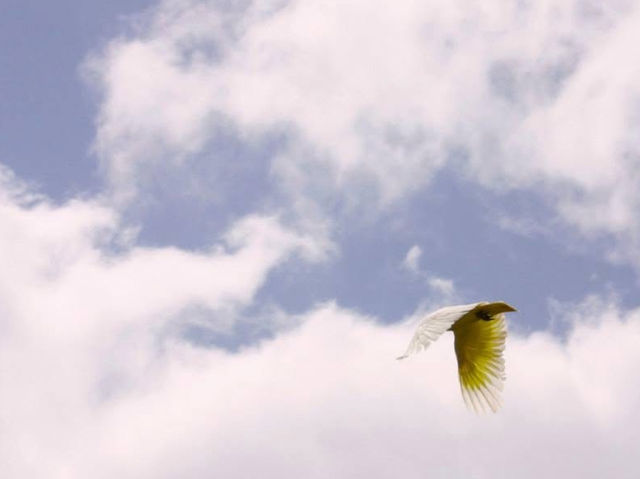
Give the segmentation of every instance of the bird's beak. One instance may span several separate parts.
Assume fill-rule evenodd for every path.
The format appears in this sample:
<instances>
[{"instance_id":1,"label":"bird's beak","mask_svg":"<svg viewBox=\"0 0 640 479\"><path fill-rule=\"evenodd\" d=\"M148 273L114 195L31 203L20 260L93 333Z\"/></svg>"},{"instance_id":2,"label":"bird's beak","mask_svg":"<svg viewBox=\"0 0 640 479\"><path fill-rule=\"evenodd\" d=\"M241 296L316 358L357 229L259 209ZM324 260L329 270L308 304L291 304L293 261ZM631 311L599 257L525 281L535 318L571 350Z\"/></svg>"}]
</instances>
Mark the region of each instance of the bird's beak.
<instances>
[{"instance_id":1,"label":"bird's beak","mask_svg":"<svg viewBox=\"0 0 640 479\"><path fill-rule=\"evenodd\" d=\"M517 311L515 308L508 304L500 301L501 302L495 302L487 304L482 306L481 309L486 312L491 316L502 313L508 312L512 312Z\"/></svg>"}]
</instances>

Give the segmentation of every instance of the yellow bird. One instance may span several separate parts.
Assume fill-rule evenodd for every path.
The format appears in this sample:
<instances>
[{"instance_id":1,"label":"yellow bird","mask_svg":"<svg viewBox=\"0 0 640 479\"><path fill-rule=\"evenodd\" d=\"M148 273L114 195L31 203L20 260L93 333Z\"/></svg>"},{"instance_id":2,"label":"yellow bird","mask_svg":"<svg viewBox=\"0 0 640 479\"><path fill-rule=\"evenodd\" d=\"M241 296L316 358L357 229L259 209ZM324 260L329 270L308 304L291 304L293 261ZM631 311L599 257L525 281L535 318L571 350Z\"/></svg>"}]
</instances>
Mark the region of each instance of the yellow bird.
<instances>
[{"instance_id":1,"label":"yellow bird","mask_svg":"<svg viewBox=\"0 0 640 479\"><path fill-rule=\"evenodd\" d=\"M503 354L507 332L504 313L516 311L516 309L504 302L481 302L470 304L446 307L433 312L421 320L413 337L405 353L396 359L403 359L426 348L446 331L454 331L454 346L458 364L459 379L463 398L467 406L477 412L485 411L487 407L495 413L500 405L500 396L505 378Z\"/></svg>"}]
</instances>

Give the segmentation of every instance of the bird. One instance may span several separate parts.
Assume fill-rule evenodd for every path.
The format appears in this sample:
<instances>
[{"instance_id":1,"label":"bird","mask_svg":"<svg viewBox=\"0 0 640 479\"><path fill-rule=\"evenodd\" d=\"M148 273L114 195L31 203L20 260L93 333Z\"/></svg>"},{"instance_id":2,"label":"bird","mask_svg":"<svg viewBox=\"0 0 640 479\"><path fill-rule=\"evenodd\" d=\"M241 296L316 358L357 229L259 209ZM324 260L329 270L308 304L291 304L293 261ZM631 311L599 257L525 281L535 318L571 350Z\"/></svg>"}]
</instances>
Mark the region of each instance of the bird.
<instances>
[{"instance_id":1,"label":"bird","mask_svg":"<svg viewBox=\"0 0 640 479\"><path fill-rule=\"evenodd\" d=\"M501 392L506 378L503 354L507 333L504 313L518 311L504 301L484 302L444 307L429 314L421 320L404 354L396 359L400 360L425 349L434 341L447 331L452 331L454 335L454 347L457 360L460 386L464 402L468 408L478 413L490 410L495 413L501 405Z\"/></svg>"}]
</instances>

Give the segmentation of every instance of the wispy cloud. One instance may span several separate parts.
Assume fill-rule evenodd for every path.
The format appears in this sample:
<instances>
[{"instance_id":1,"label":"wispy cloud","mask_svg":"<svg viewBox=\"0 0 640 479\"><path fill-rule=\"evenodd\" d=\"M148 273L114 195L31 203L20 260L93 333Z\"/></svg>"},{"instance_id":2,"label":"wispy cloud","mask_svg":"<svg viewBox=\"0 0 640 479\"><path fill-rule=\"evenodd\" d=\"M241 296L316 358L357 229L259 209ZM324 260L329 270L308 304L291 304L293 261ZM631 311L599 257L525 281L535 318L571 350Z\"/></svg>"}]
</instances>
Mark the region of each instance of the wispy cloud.
<instances>
[{"instance_id":1,"label":"wispy cloud","mask_svg":"<svg viewBox=\"0 0 640 479\"><path fill-rule=\"evenodd\" d=\"M422 249L417 245L413 245L407 252L402 263L403 268L420 278L427 284L436 298L441 302L445 302L454 300L455 289L455 285L453 280L437 276L426 271L420 266L420 261L422 254Z\"/></svg>"},{"instance_id":2,"label":"wispy cloud","mask_svg":"<svg viewBox=\"0 0 640 479\"><path fill-rule=\"evenodd\" d=\"M639 260L638 222L634 214L638 201L634 107L640 95L632 52L639 19L634 2L619 2L605 6L585 0L528 4L469 6L468 2L403 2L391 10L381 2L356 2L328 8L323 1L283 2L267 9L256 3L233 9L206 2L165 2L149 13L145 26L134 35L114 41L89 63L104 95L98 123L97 149L118 191L130 191L151 165L181 162L206 148L220 116L235 124L246 141L277 133L283 134L284 144L272 159L275 187L294 192L290 205L309 205L303 198L334 204L326 188L329 184L351 204L367 205L367 210L403 198L427 184L433 173L452 161L466 178L492 189L524 188L539 192L540 201L549 204L560 218L587 234L610 234L617 238L619 254Z\"/></svg>"},{"instance_id":3,"label":"wispy cloud","mask_svg":"<svg viewBox=\"0 0 640 479\"><path fill-rule=\"evenodd\" d=\"M419 263L422 252L421 248L417 245L413 245L407 252L403 261L403 266L408 270L415 273L419 271Z\"/></svg>"}]
</instances>

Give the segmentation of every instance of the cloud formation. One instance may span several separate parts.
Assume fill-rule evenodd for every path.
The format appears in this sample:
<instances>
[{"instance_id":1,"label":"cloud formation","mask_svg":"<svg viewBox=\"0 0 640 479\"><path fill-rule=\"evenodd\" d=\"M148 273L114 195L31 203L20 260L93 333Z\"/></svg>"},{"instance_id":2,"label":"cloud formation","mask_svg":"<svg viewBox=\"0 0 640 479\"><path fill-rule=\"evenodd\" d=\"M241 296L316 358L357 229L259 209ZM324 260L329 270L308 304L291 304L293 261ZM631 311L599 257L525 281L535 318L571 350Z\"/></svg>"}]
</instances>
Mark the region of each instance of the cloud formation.
<instances>
[{"instance_id":1,"label":"cloud formation","mask_svg":"<svg viewBox=\"0 0 640 479\"><path fill-rule=\"evenodd\" d=\"M0 471L4 477L200 477L211 474L240 477L257 474L284 477L344 477L353 475L423 477L425 469L446 477L539 477L543 475L636 477L635 451L640 385L636 372L640 359L640 310L622 311L615 304L595 298L556 310L569 327L564 341L544 331L527 336L511 333L506 354L508 377L502 413L489 417L473 417L461 403L451 338L441 338L428 352L401 364L393 359L404 347L420 312L404 323L388 326L328 302L294 317L283 312L272 337L232 351L218 345L198 346L172 326L172 320L185 321L184 310L194 304L206 307L216 327L233 324L236 313L249 304L270 270L296 251L312 260L319 258L314 243L282 227L274 218L243 218L210 252L196 253L170 248L139 248L125 234L118 249L113 246L122 229L114 210L94 202L75 201L53 206L4 173L0 210L3 270L0 275L0 423ZM514 316L512 322L526 321L527 311Z\"/></svg>"},{"instance_id":2,"label":"cloud formation","mask_svg":"<svg viewBox=\"0 0 640 479\"><path fill-rule=\"evenodd\" d=\"M443 337L425 353L402 363L394 360L411 335L416 317L390 327L328 302L287 321L295 326L234 353L216 346L200 347L164 328L167 315L197 297L211 296L210 308L230 299L246 303L262 277L244 261L256 247L252 240L234 254L219 252L212 258L158 250L156 263L173 265L169 273L145 268L144 253L135 254L116 265L105 264L82 228L68 239L86 246L80 262L105 274L120 275L109 282L99 281L100 274L84 275L70 287L78 260L50 278L36 262L21 265L31 284L20 284L20 295L3 281L0 351L0 422L0 470L4 477L200 477L210 475L241 477L258 474L282 477L390 477L423 477L426 469L437 477L533 477L561 475L571 477L635 477L640 383L636 372L640 359L640 310L625 312L598 298L567 307L561 314L570 327L565 341L542 331L529 336L510 334L505 355L508 375L502 411L497 415L476 417L466 410L460 396L451 338ZM183 288L165 288L166 277L191 267ZM51 241L32 246L31 253L50 249ZM234 278L238 275L250 282L240 291ZM511 317L511 322L526 321L527 311ZM90 294L93 285L101 294Z\"/></svg>"},{"instance_id":3,"label":"cloud formation","mask_svg":"<svg viewBox=\"0 0 640 479\"><path fill-rule=\"evenodd\" d=\"M0 387L2 391L2 466L5 477L52 476L79 475L73 456L88 434L93 442L93 430L99 430L96 413L102 403L144 388L162 362L165 338L181 337L191 307L204 311L209 328L222 331L233 327L236 314L250 303L272 269L294 255L312 262L324 256L323 245L284 227L275 217L249 216L239 220L219 241L213 241L209 251L194 252L171 248L145 248L136 246L129 229L120 223L117 211L97 200L75 200L56 206L18 182L9 171L1 170L0 187L0 260L3 266L0 281Z\"/></svg>"},{"instance_id":4,"label":"cloud formation","mask_svg":"<svg viewBox=\"0 0 640 479\"><path fill-rule=\"evenodd\" d=\"M587 235L611 234L617 240L616 256L638 261L640 225L634 213L638 205L638 147L635 132L638 68L629 49L636 41L640 18L636 2L622 1L605 4L586 0L471 5L467 2L402 2L391 10L385 2L357 1L330 6L320 0L230 5L215 2L171 0L158 5L132 35L111 42L102 54L93 56L89 69L103 93L96 148L118 191L131 191L150 165L187 162L204 149L222 121L236 125L243 141L252 142L267 135L281 135L282 145L270 160L276 189L290 191L293 205L327 201L329 185L349 204L373 206L400 200L426 185L435 172L446 166L456 167L464 179L498 191L523 188L539 193L539 200L550 205L560 218Z\"/></svg>"},{"instance_id":5,"label":"cloud formation","mask_svg":"<svg viewBox=\"0 0 640 479\"><path fill-rule=\"evenodd\" d=\"M401 0L394 9L378 0L329 3L319 0L262 2L165 0L140 16L130 33L112 41L88 60L83 70L101 92L95 146L110 187L103 195L54 204L1 168L0 175L0 477L243 477L259 474L271 477L464 477L636 477L640 397L640 311L597 297L556 308L557 320L568 326L562 339L547 332L522 334L535 310L511 316L504 409L496 417L473 417L460 398L452 341L443 337L426 353L403 363L396 362L425 306L453 298L454 281L423 273L417 244L407 253L404 266L426 280L433 293L407 322L389 325L328 300L296 314L258 304L257 297L273 272L290 261L317 262L326 259L332 248L325 231L340 228L344 208L374 215L424 189L438 172L449 168L467 183L496 191L529 191L587 238L607 234L617 241L611 258L640 262L637 122L638 70L632 46L638 44L638 2L557 1L494 3ZM132 201L146 201L155 170L194 176L198 161L221 165L235 158L211 147L221 129L246 146L271 141L262 166L271 188L249 214L232 215L231 225L200 250L142 246L125 216ZM245 315L265 321L269 337L230 346L222 341L196 341L187 328L194 324L216 331L232 331ZM388 268L400 272L401 251ZM525 218L519 225L536 230Z\"/></svg>"},{"instance_id":6,"label":"cloud formation","mask_svg":"<svg viewBox=\"0 0 640 479\"><path fill-rule=\"evenodd\" d=\"M403 261L403 267L412 272L417 273L419 269L419 263L422 252L421 248L417 245L413 245L407 252Z\"/></svg>"}]
</instances>

